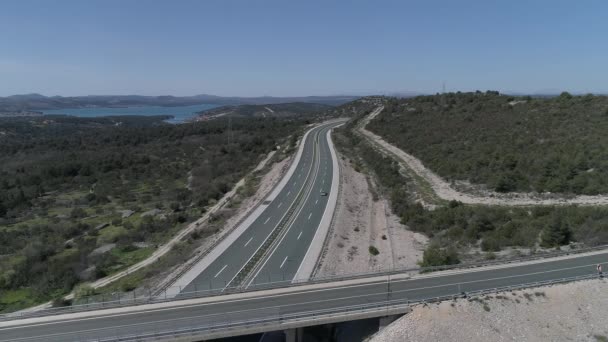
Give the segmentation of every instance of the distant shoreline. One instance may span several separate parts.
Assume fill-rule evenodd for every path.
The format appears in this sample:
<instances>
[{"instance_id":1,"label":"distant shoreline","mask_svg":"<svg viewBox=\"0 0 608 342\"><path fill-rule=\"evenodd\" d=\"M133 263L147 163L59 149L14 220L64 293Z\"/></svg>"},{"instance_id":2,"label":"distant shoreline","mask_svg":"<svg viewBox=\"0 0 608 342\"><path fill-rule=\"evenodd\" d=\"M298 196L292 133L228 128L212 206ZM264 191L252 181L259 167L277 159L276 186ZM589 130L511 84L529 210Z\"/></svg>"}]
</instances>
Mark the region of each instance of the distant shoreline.
<instances>
[{"instance_id":1,"label":"distant shoreline","mask_svg":"<svg viewBox=\"0 0 608 342\"><path fill-rule=\"evenodd\" d=\"M218 107L217 105L209 104L197 104L199 105L177 106L141 106L141 105L125 107L94 107L72 108L45 110L41 111L45 115L68 115L78 117L97 117L120 116L155 116L162 115L170 117L166 122L175 124L188 122L192 119L198 116L200 112Z\"/></svg>"}]
</instances>

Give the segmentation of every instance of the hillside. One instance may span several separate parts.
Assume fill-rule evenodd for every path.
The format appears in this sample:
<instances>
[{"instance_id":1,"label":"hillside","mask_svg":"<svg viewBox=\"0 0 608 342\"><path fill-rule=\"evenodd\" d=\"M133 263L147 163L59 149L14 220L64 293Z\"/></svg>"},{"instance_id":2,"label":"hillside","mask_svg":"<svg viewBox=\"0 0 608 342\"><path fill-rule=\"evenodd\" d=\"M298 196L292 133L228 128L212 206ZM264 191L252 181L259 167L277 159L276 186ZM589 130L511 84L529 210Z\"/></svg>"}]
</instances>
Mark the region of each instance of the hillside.
<instances>
[{"instance_id":1,"label":"hillside","mask_svg":"<svg viewBox=\"0 0 608 342\"><path fill-rule=\"evenodd\" d=\"M245 117L289 117L303 115L307 116L318 115L334 107L328 105L313 103L295 102L293 103L249 105L224 106L201 112L199 115L198 120L202 120L224 116Z\"/></svg>"},{"instance_id":2,"label":"hillside","mask_svg":"<svg viewBox=\"0 0 608 342\"><path fill-rule=\"evenodd\" d=\"M608 284L605 279L596 279L524 290L511 291L466 299L458 299L435 304L414 306L413 311L394 322L371 338L370 342L433 341L482 341L486 342L501 341L582 341L597 342L608 341L608 329L605 323L608 312L608 300L604 294L608 288Z\"/></svg>"},{"instance_id":3,"label":"hillside","mask_svg":"<svg viewBox=\"0 0 608 342\"><path fill-rule=\"evenodd\" d=\"M354 119L335 131L334 142L340 150L349 150L358 170L364 170L374 177L379 185L377 190L390 200L391 209L410 230L421 233L431 239L424 253L421 265L428 266L477 261L482 259L507 258L547 251L556 248L575 248L608 244L608 232L606 224L608 209L604 206L551 205L515 206L492 205L491 197L484 203L468 204L455 200L442 200L425 179L397 159L397 155L389 153L375 145L362 132L361 126L372 116L370 108L377 108L381 105L396 107L400 106L399 100L383 98L363 98L352 104L359 110L352 114ZM399 125L404 122L395 120L393 126ZM378 119L372 119L376 124Z\"/></svg>"},{"instance_id":4,"label":"hillside","mask_svg":"<svg viewBox=\"0 0 608 342\"><path fill-rule=\"evenodd\" d=\"M55 96L49 97L38 94L27 94L25 95L16 95L5 97L0 97L0 116L7 114L16 115L14 113L38 111L48 109L83 108L88 107L121 107L144 106L162 106L166 107L177 106L184 106L202 104L232 105L251 104L269 104L299 102L332 105L340 105L355 100L358 96L319 96L297 97L224 97L204 94L192 96L151 96L129 95L106 95L100 96L96 95L69 97Z\"/></svg>"},{"instance_id":5,"label":"hillside","mask_svg":"<svg viewBox=\"0 0 608 342\"><path fill-rule=\"evenodd\" d=\"M70 291L77 283L95 280L122 270L149 256L157 247L189 223L198 218L263 158L278 145L288 147L280 150L288 152L296 141L296 135L305 125L304 120L234 118L229 132L226 120L174 125L163 123L163 117L124 117L78 118L67 116L45 116L30 118L0 118L0 313L55 298ZM199 233L175 248L177 252L205 236Z\"/></svg>"},{"instance_id":6,"label":"hillside","mask_svg":"<svg viewBox=\"0 0 608 342\"><path fill-rule=\"evenodd\" d=\"M608 193L608 139L605 133L608 129L608 96L572 96L566 93L554 98L511 97L492 92L478 93L454 93L405 99L390 99L382 113L368 124L367 128L403 150L417 157L429 168L449 181L464 180L500 192L546 192L594 195Z\"/></svg>"}]
</instances>

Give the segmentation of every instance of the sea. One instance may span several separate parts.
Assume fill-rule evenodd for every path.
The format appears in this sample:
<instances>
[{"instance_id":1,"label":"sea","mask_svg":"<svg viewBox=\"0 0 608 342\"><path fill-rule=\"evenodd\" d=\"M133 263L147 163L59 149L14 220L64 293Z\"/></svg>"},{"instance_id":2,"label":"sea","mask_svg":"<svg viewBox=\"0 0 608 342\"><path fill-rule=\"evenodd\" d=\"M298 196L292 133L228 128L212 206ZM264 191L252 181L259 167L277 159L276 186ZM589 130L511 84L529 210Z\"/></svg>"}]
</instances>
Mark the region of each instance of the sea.
<instances>
[{"instance_id":1,"label":"sea","mask_svg":"<svg viewBox=\"0 0 608 342\"><path fill-rule=\"evenodd\" d=\"M59 114L70 115L80 117L94 117L109 116L132 115L141 115L145 116L158 115L170 115L174 118L165 121L176 124L186 122L187 120L196 116L198 112L218 107L218 105L212 104L198 104L200 105L180 106L172 107L150 106L129 107L119 108L94 107L88 108L57 109L51 110L43 110L43 114Z\"/></svg>"}]
</instances>

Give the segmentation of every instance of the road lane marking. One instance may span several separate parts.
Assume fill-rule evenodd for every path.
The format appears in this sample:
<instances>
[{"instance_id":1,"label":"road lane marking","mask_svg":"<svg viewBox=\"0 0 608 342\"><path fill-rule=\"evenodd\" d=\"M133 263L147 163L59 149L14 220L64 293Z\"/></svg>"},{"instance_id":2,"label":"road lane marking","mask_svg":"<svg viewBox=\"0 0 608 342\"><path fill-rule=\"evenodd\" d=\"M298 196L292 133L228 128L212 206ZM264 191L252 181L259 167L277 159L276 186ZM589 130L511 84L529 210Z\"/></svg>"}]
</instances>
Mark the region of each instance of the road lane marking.
<instances>
[{"instance_id":1,"label":"road lane marking","mask_svg":"<svg viewBox=\"0 0 608 342\"><path fill-rule=\"evenodd\" d=\"M322 288L310 289L299 292L264 295L252 298L239 298L224 300L220 302L208 302L192 304L182 307L153 308L150 312L155 312L170 311L186 307L190 308L195 307L206 307L221 303L234 303L265 299L273 299L306 293L306 294L321 292L335 291L337 287ZM502 279L521 277L531 275L556 272L560 272L571 269L596 267L597 263L591 264L531 273L521 273L511 276L495 278L486 278L478 280L462 282L457 282L427 287L410 288L403 290L394 291L393 293L408 292L415 290L427 289L440 287L453 286L460 284L499 280ZM513 266L513 264L501 265L505 267L488 269L474 270L462 270L458 273L444 274L439 274L423 277L418 277L403 279L395 279L394 284L405 283L422 279L448 277L455 275L467 274L523 267L537 264L558 262L577 258L559 259L558 260ZM383 278L381 282L386 283L386 276L376 276L371 278L374 282L369 283L347 284L340 284L340 289L367 287L378 285L377 278ZM386 294L386 292L379 292L377 293L368 293L361 295L341 297L329 299L331 301L341 300L359 297L366 297ZM72 319L69 318L61 323L95 320L99 317L81 317ZM113 317L132 316L142 313L135 310L135 312L129 312L112 314L105 317ZM0 329L0 331L19 329L24 326L7 326ZM58 323L56 322L43 322L41 323L34 323L29 326L43 326ZM190 317L198 318L222 315L223 314L214 313ZM233 311L228 313L255 311L259 310L259 308ZM314 301L308 301L307 304L319 302L327 302L329 300L325 299ZM580 258L585 258L605 254L605 253L581 256ZM77 332L95 331L100 329L91 329L89 330L81 330ZM164 320L162 322L173 320L182 320L185 318L180 318ZM280 306L266 307L269 308L279 308ZM595 268L590 274L596 274ZM120 327L131 326L125 325ZM159 321L147 323L155 323Z\"/></svg>"},{"instance_id":2,"label":"road lane marking","mask_svg":"<svg viewBox=\"0 0 608 342\"><path fill-rule=\"evenodd\" d=\"M288 257L286 256L280 266L281 270L287 260Z\"/></svg>"},{"instance_id":3,"label":"road lane marking","mask_svg":"<svg viewBox=\"0 0 608 342\"><path fill-rule=\"evenodd\" d=\"M245 247L252 241L253 237L252 237L245 243L244 247Z\"/></svg>"},{"instance_id":4,"label":"road lane marking","mask_svg":"<svg viewBox=\"0 0 608 342\"><path fill-rule=\"evenodd\" d=\"M287 196L289 196L291 192L290 190L287 194Z\"/></svg>"},{"instance_id":5,"label":"road lane marking","mask_svg":"<svg viewBox=\"0 0 608 342\"><path fill-rule=\"evenodd\" d=\"M217 277L221 272L222 274L222 272L227 266L228 265L224 265L222 269L214 276L214 278L218 278Z\"/></svg>"},{"instance_id":6,"label":"road lane marking","mask_svg":"<svg viewBox=\"0 0 608 342\"><path fill-rule=\"evenodd\" d=\"M308 220L310 220L312 213L313 212L311 212L308 217Z\"/></svg>"},{"instance_id":7,"label":"road lane marking","mask_svg":"<svg viewBox=\"0 0 608 342\"><path fill-rule=\"evenodd\" d=\"M315 206L318 202L318 198L315 202Z\"/></svg>"},{"instance_id":8,"label":"road lane marking","mask_svg":"<svg viewBox=\"0 0 608 342\"><path fill-rule=\"evenodd\" d=\"M280 208L282 204L282 203L281 201L277 207L278 208Z\"/></svg>"},{"instance_id":9,"label":"road lane marking","mask_svg":"<svg viewBox=\"0 0 608 342\"><path fill-rule=\"evenodd\" d=\"M297 240L299 240L302 234L302 231L300 231L299 236L298 234Z\"/></svg>"},{"instance_id":10,"label":"road lane marking","mask_svg":"<svg viewBox=\"0 0 608 342\"><path fill-rule=\"evenodd\" d=\"M315 151L311 154L315 157L310 159L312 160L311 167L308 171L308 173L303 182L302 188L297 192L296 196L299 196L304 190L305 196L303 203L306 203L309 199L314 190L314 185L320 173L321 169L321 158L319 154ZM277 250L278 246L282 245L282 242L294 225L295 220L291 220L291 222L287 228L287 232L281 237L278 243L272 250L269 255L263 263L258 268L257 272L255 272L246 286L249 287L255 280L258 276L264 269L269 261ZM297 218L304 209L304 205L303 204L293 217ZM305 185L311 176L313 177L313 181L309 188ZM297 202L294 199L293 203Z\"/></svg>"},{"instance_id":11,"label":"road lane marking","mask_svg":"<svg viewBox=\"0 0 608 342\"><path fill-rule=\"evenodd\" d=\"M265 224L269 221L270 217L268 217L264 223Z\"/></svg>"},{"instance_id":12,"label":"road lane marking","mask_svg":"<svg viewBox=\"0 0 608 342\"><path fill-rule=\"evenodd\" d=\"M322 181L322 184L324 184L325 180L324 178Z\"/></svg>"}]
</instances>

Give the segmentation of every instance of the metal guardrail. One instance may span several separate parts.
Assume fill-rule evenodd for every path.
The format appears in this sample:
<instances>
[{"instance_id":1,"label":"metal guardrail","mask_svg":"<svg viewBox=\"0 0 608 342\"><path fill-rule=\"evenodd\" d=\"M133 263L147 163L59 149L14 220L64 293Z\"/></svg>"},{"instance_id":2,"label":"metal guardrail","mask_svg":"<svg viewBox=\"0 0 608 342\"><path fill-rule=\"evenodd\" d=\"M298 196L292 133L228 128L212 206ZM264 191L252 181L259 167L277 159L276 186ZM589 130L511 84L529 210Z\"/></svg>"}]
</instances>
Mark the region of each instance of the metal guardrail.
<instances>
[{"instance_id":1,"label":"metal guardrail","mask_svg":"<svg viewBox=\"0 0 608 342\"><path fill-rule=\"evenodd\" d=\"M348 315L367 314L375 315L378 317L399 312L403 313L412 305L432 303L461 298L469 298L518 290L529 288L559 284L577 281L601 278L597 273L587 275L536 282L532 282L474 291L455 291L446 295L415 299L389 299L393 293L388 285L387 291L370 294L367 296L379 296L386 297L386 300L380 300L362 304L343 306L328 309L282 314L274 314L261 318L246 320L239 320L231 321L226 318L233 312L222 313L217 322L210 324L151 332L148 326L144 329L145 333L123 335L105 338L90 338L85 340L102 342L119 341L151 341L170 338L174 339L190 337L203 338L212 334L237 335L249 328L268 326L269 329L277 330L283 327L292 327L299 324L303 326L313 323L323 324L323 321ZM253 310L280 312L283 306L258 308ZM150 323L141 323L142 328Z\"/></svg>"},{"instance_id":2,"label":"metal guardrail","mask_svg":"<svg viewBox=\"0 0 608 342\"><path fill-rule=\"evenodd\" d=\"M474 263L420 268L407 268L373 272L356 273L338 276L318 277L313 279L298 281L291 280L290 275L282 274L284 280L266 283L254 284L247 289L236 287L225 288L225 283L220 287L198 286L198 290L188 293L182 293L176 298L167 297L167 289L159 295L150 292L139 295L133 294L118 294L107 300L107 295L102 297L89 297L86 303L71 306L50 308L38 311L7 314L0 315L0 320L12 320L27 317L34 317L111 308L166 302L176 300L190 299L222 295L234 293L251 292L255 291L309 285L368 278L412 273L413 274L439 271L469 269L487 266L505 265L585 253L589 252L607 250L608 244L595 247L537 255L507 260L497 260Z\"/></svg>"},{"instance_id":3,"label":"metal guardrail","mask_svg":"<svg viewBox=\"0 0 608 342\"><path fill-rule=\"evenodd\" d=\"M316 175L320 166L320 159L317 162L313 161L306 177L305 182L290 206L287 211L273 230L263 243L254 254L246 263L232 280L227 284L226 288L241 288L246 289L251 277L255 277L255 271L260 267L264 267L259 264L261 260L267 258L268 252L272 250L280 240L280 237L286 234L285 229L291 225L296 218L294 215L297 211L304 207L305 203L301 200L311 193L315 183ZM319 159L319 153L316 149L318 144L319 133L317 132L313 139L313 159ZM310 179L311 174L315 174L314 178Z\"/></svg>"},{"instance_id":4,"label":"metal guardrail","mask_svg":"<svg viewBox=\"0 0 608 342\"><path fill-rule=\"evenodd\" d=\"M280 183L279 181L269 190L263 198L244 215L227 231L207 248L188 263L187 265L174 275L162 286L158 289L154 291L154 295L159 295L168 289L181 277L190 270L222 242L227 237L235 230L256 210L264 203L269 194L271 194ZM293 157L289 167L296 160ZM226 200L225 206L228 202Z\"/></svg>"}]
</instances>

